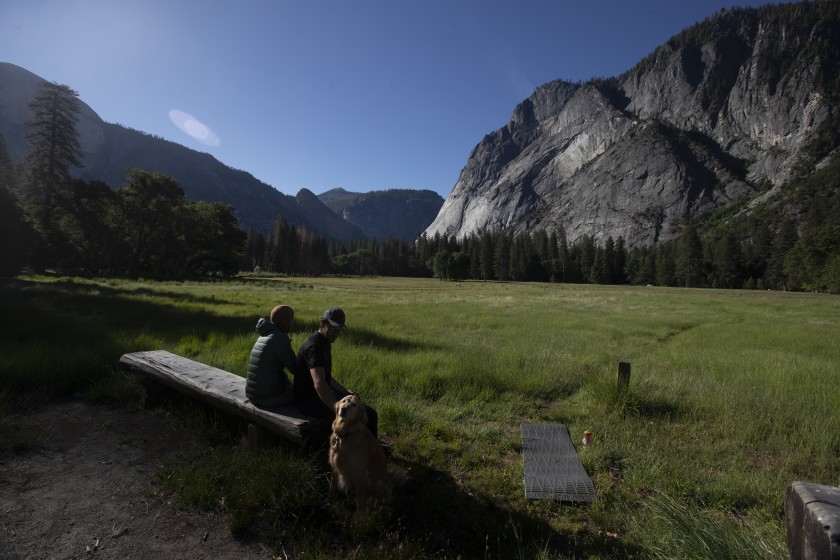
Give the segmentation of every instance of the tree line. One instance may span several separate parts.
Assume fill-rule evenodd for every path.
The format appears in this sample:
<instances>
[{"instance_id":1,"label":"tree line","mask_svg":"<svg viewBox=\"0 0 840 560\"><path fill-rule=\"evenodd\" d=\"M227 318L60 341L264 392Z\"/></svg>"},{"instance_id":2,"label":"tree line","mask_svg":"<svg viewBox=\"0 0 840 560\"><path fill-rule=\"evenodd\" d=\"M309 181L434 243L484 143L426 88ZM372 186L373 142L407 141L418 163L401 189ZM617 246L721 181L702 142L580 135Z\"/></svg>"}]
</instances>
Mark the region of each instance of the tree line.
<instances>
[{"instance_id":1,"label":"tree line","mask_svg":"<svg viewBox=\"0 0 840 560\"><path fill-rule=\"evenodd\" d=\"M0 275L10 276L27 267L38 272L52 270L68 274L163 278L234 274L238 271L246 236L239 228L231 206L218 203L189 201L175 179L159 173L130 168L126 173L126 183L116 190L101 182L73 179L70 171L81 166L81 147L76 127L79 111L78 94L67 86L45 82L29 104L33 117L26 123L29 150L19 166L12 164L4 139L0 135Z\"/></svg>"},{"instance_id":2,"label":"tree line","mask_svg":"<svg viewBox=\"0 0 840 560\"><path fill-rule=\"evenodd\" d=\"M761 204L741 218L742 204L723 209L699 223L687 219L674 241L628 249L623 238L598 241L588 234L570 243L564 231L486 232L460 238L436 234L409 242L392 238L333 242L279 216L271 232L241 231L230 205L187 200L176 180L163 174L134 168L127 171L125 184L115 190L102 182L73 179L70 168L80 166L81 150L75 128L78 117L77 93L66 86L46 82L30 104L34 116L27 124L30 149L20 166L13 165L0 135L0 275L10 276L27 267L39 272L50 269L69 274L182 279L205 276L229 276L241 271L316 276L330 274L435 277L445 281L477 280L650 285L696 287L810 290L840 293L840 154L814 173L785 185L774 203Z\"/></svg>"}]
</instances>

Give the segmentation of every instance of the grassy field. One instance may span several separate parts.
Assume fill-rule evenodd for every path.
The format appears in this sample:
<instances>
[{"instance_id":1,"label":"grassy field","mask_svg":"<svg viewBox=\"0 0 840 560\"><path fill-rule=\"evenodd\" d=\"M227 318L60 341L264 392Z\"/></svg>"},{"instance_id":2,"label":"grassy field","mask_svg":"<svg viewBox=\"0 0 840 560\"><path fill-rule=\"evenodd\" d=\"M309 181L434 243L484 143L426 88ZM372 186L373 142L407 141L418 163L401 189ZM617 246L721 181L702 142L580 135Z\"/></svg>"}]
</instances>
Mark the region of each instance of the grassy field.
<instances>
[{"instance_id":1,"label":"grassy field","mask_svg":"<svg viewBox=\"0 0 840 560\"><path fill-rule=\"evenodd\" d=\"M220 419L195 407L181 406L183 418L204 436L231 444L165 476L180 488L184 500L218 508L221 496L233 515L234 531L255 533L267 542L306 552L309 557L474 558L786 558L783 500L785 486L795 479L840 486L840 391L836 390L840 360L840 298L818 294L480 282L447 283L424 279L266 278L214 283L165 283L23 277L0 286L0 364L0 402L6 409L13 398L81 392L87 397L129 403L137 389L114 368L119 355L132 350L165 349L243 375L257 318L280 302L295 308L294 349L312 332L323 309L337 304L345 309L349 328L333 347L334 376L379 410L381 435L394 444L393 466L411 476L391 507L356 516L349 501L327 502L324 457L284 447L260 455L243 451ZM587 505L525 500L519 429L524 422L565 424L576 441L583 430L593 431L596 445L579 451L596 488L598 500ZM618 361L633 364L629 392L615 389ZM26 446L18 429L0 433L5 447Z\"/></svg>"}]
</instances>

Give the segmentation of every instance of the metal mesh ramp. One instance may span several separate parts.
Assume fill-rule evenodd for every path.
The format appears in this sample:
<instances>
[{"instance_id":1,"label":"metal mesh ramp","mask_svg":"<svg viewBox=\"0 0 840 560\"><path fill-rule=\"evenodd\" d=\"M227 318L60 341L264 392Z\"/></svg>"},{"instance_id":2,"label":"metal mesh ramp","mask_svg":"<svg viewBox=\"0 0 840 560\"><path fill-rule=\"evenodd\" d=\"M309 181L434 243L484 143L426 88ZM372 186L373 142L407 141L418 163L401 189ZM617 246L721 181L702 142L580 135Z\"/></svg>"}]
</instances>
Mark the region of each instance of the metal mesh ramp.
<instances>
[{"instance_id":1,"label":"metal mesh ramp","mask_svg":"<svg viewBox=\"0 0 840 560\"><path fill-rule=\"evenodd\" d=\"M550 498L560 501L591 502L595 500L595 491L593 483L585 471L566 427L561 424L521 424L521 430L525 483L525 498Z\"/></svg>"}]
</instances>

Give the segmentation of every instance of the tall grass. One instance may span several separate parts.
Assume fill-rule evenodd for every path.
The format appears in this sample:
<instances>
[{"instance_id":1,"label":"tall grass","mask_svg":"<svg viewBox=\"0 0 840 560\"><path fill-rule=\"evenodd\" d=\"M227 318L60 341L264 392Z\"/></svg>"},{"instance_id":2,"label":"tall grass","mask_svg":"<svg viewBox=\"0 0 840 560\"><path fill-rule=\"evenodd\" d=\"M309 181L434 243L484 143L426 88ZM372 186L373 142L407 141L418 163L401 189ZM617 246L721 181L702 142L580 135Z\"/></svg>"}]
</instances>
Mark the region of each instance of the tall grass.
<instances>
[{"instance_id":1,"label":"tall grass","mask_svg":"<svg viewBox=\"0 0 840 560\"><path fill-rule=\"evenodd\" d=\"M0 287L2 364L0 390L69 392L82 389L119 398L116 360L124 352L163 348L244 376L257 318L279 303L291 305L297 313L291 340L295 348L315 329L322 310L336 304L346 309L349 327L333 348L334 375L379 410L381 433L395 445L394 464L409 473L411 482L398 493L393 511L376 513L372 519L353 518L351 509L288 497L302 515L319 515L346 540L321 549L311 533L297 542L315 556L353 551L391 557L587 557L716 558L722 549L732 558L784 557L783 488L794 480L840 485L840 392L834 391L840 354L840 299L831 296L787 293L471 282L453 283L413 279L272 279L211 283L169 283L22 278ZM597 488L597 501L585 506L523 499L519 425L524 422L560 422L576 437L586 428L595 433L595 446L581 450L581 457ZM185 480L216 480L193 496L198 503L214 504L243 484L230 474L248 469L265 481L280 456L251 456L232 446L229 459L214 456ZM281 520L290 514L244 492L231 508L238 526L256 525L272 531L254 512L275 511ZM627 391L616 389L617 362L632 362L631 382ZM312 479L308 465L291 460L300 480ZM323 497L326 483L320 479L305 495Z\"/></svg>"}]
</instances>

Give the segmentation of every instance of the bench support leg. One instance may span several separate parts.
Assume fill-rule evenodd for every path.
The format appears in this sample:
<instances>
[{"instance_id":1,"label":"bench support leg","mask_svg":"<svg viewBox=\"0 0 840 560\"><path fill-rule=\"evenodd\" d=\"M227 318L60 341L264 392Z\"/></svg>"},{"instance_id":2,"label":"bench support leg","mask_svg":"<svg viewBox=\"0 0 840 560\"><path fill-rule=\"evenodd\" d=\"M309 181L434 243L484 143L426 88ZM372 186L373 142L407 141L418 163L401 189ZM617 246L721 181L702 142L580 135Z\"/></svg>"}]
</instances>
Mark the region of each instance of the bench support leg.
<instances>
[{"instance_id":1,"label":"bench support leg","mask_svg":"<svg viewBox=\"0 0 840 560\"><path fill-rule=\"evenodd\" d=\"M254 423L248 423L248 442L249 448L253 451L258 451L264 449L275 447L278 443L279 439L275 434L264 428Z\"/></svg>"},{"instance_id":2,"label":"bench support leg","mask_svg":"<svg viewBox=\"0 0 840 560\"><path fill-rule=\"evenodd\" d=\"M163 401L167 392L166 388L161 385L160 384L148 379L141 379L141 386L140 407L146 410L150 410L158 407Z\"/></svg>"}]
</instances>

